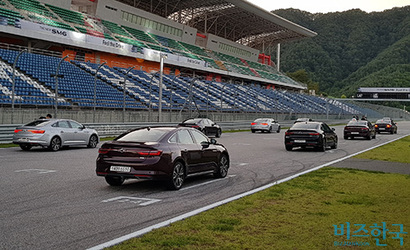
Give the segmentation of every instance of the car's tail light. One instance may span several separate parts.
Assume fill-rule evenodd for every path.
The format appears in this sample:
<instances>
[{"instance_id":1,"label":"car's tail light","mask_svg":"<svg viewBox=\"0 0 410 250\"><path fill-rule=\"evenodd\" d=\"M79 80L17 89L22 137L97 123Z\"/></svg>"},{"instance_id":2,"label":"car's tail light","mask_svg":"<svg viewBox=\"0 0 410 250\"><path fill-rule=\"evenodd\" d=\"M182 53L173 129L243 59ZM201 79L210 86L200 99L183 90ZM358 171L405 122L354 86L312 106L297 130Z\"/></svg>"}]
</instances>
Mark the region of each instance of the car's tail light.
<instances>
[{"instance_id":1,"label":"car's tail light","mask_svg":"<svg viewBox=\"0 0 410 250\"><path fill-rule=\"evenodd\" d=\"M26 130L29 132L36 134L44 134L45 132L45 130Z\"/></svg>"},{"instance_id":2,"label":"car's tail light","mask_svg":"<svg viewBox=\"0 0 410 250\"><path fill-rule=\"evenodd\" d=\"M106 154L112 150L109 148L100 148L98 152L100 154Z\"/></svg>"},{"instance_id":3,"label":"car's tail light","mask_svg":"<svg viewBox=\"0 0 410 250\"><path fill-rule=\"evenodd\" d=\"M267 126L269 124L267 123L261 123L261 125Z\"/></svg>"},{"instance_id":4,"label":"car's tail light","mask_svg":"<svg viewBox=\"0 0 410 250\"><path fill-rule=\"evenodd\" d=\"M376 128L379 126L376 124L375 127ZM388 124L388 126L389 126L389 125Z\"/></svg>"},{"instance_id":5,"label":"car's tail light","mask_svg":"<svg viewBox=\"0 0 410 250\"><path fill-rule=\"evenodd\" d=\"M389 128L392 126L388 124L386 127Z\"/></svg>"},{"instance_id":6,"label":"car's tail light","mask_svg":"<svg viewBox=\"0 0 410 250\"><path fill-rule=\"evenodd\" d=\"M294 133L292 132L285 132L285 135L292 135Z\"/></svg>"},{"instance_id":7,"label":"car's tail light","mask_svg":"<svg viewBox=\"0 0 410 250\"><path fill-rule=\"evenodd\" d=\"M201 128L197 125L193 125L192 128L199 129L197 128Z\"/></svg>"},{"instance_id":8,"label":"car's tail light","mask_svg":"<svg viewBox=\"0 0 410 250\"><path fill-rule=\"evenodd\" d=\"M162 153L162 151L158 150L153 150L149 151L139 151L138 154L142 156L160 156Z\"/></svg>"},{"instance_id":9,"label":"car's tail light","mask_svg":"<svg viewBox=\"0 0 410 250\"><path fill-rule=\"evenodd\" d=\"M257 125L257 123L253 122L252 121L251 125Z\"/></svg>"},{"instance_id":10,"label":"car's tail light","mask_svg":"<svg viewBox=\"0 0 410 250\"><path fill-rule=\"evenodd\" d=\"M366 131L370 130L367 128L361 128L361 130Z\"/></svg>"},{"instance_id":11,"label":"car's tail light","mask_svg":"<svg viewBox=\"0 0 410 250\"><path fill-rule=\"evenodd\" d=\"M15 128L14 133L18 133L24 130L20 129L16 129Z\"/></svg>"},{"instance_id":12,"label":"car's tail light","mask_svg":"<svg viewBox=\"0 0 410 250\"><path fill-rule=\"evenodd\" d=\"M309 133L309 135L312 135L317 136L321 134L319 133Z\"/></svg>"}]
</instances>

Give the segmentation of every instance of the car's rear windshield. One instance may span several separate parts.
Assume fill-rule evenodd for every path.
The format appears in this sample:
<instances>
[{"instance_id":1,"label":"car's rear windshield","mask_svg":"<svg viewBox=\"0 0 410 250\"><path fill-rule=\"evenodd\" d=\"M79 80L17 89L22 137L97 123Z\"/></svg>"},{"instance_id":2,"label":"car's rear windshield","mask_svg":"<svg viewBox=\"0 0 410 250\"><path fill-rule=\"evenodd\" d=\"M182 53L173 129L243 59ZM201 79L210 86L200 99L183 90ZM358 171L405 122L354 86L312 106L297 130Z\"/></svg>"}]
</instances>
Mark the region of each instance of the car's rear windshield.
<instances>
[{"instance_id":1,"label":"car's rear windshield","mask_svg":"<svg viewBox=\"0 0 410 250\"><path fill-rule=\"evenodd\" d=\"M183 122L184 123L196 123L200 121L202 119L190 119Z\"/></svg>"},{"instance_id":2,"label":"car's rear windshield","mask_svg":"<svg viewBox=\"0 0 410 250\"><path fill-rule=\"evenodd\" d=\"M268 122L268 119L256 119L255 122Z\"/></svg>"},{"instance_id":3,"label":"car's rear windshield","mask_svg":"<svg viewBox=\"0 0 410 250\"><path fill-rule=\"evenodd\" d=\"M37 127L41 127L46 125L51 122L50 121L50 120L38 120L31 122L23 126Z\"/></svg>"},{"instance_id":4,"label":"car's rear windshield","mask_svg":"<svg viewBox=\"0 0 410 250\"><path fill-rule=\"evenodd\" d=\"M118 141L141 142L158 142L165 134L169 132L173 128L146 128L137 130L124 134L114 140Z\"/></svg>"},{"instance_id":5,"label":"car's rear windshield","mask_svg":"<svg viewBox=\"0 0 410 250\"><path fill-rule=\"evenodd\" d=\"M349 126L365 126L367 125L367 121L351 121L346 125Z\"/></svg>"},{"instance_id":6,"label":"car's rear windshield","mask_svg":"<svg viewBox=\"0 0 410 250\"><path fill-rule=\"evenodd\" d=\"M312 123L300 122L302 123L297 123L292 126L291 129L316 129L320 126L319 125L318 123Z\"/></svg>"},{"instance_id":7,"label":"car's rear windshield","mask_svg":"<svg viewBox=\"0 0 410 250\"><path fill-rule=\"evenodd\" d=\"M379 119L381 120L377 120L376 123L381 124L388 124L391 122L389 120L385 120Z\"/></svg>"}]
</instances>

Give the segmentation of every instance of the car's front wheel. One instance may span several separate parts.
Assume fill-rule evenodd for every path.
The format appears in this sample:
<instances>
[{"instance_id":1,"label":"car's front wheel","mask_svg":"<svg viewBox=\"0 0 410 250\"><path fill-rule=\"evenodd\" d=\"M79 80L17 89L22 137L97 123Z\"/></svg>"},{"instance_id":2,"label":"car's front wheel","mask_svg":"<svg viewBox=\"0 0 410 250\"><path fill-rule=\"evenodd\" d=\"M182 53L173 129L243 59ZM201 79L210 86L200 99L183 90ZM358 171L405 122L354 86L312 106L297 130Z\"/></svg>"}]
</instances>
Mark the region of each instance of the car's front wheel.
<instances>
[{"instance_id":1,"label":"car's front wheel","mask_svg":"<svg viewBox=\"0 0 410 250\"><path fill-rule=\"evenodd\" d=\"M120 176L105 176L105 179L108 184L112 186L121 186L125 180L125 178Z\"/></svg>"},{"instance_id":2,"label":"car's front wheel","mask_svg":"<svg viewBox=\"0 0 410 250\"><path fill-rule=\"evenodd\" d=\"M53 137L50 143L49 148L50 150L54 151L58 151L61 147L61 140L58 136L54 136L56 137Z\"/></svg>"},{"instance_id":3,"label":"car's front wheel","mask_svg":"<svg viewBox=\"0 0 410 250\"><path fill-rule=\"evenodd\" d=\"M168 187L173 190L177 190L181 188L184 182L185 178L185 171L183 163L178 161L178 162L175 163L174 166L170 180L168 182Z\"/></svg>"},{"instance_id":4,"label":"car's front wheel","mask_svg":"<svg viewBox=\"0 0 410 250\"><path fill-rule=\"evenodd\" d=\"M218 165L219 165L214 175L217 178L222 178L226 177L228 172L229 166L229 160L227 156L226 155L222 155L221 157Z\"/></svg>"},{"instance_id":5,"label":"car's front wheel","mask_svg":"<svg viewBox=\"0 0 410 250\"><path fill-rule=\"evenodd\" d=\"M215 137L218 138L220 138L222 133L223 132L219 129L220 130L217 130Z\"/></svg>"},{"instance_id":6,"label":"car's front wheel","mask_svg":"<svg viewBox=\"0 0 410 250\"><path fill-rule=\"evenodd\" d=\"M87 146L90 148L95 148L97 146L98 142L98 137L96 135L92 135L89 140L89 142Z\"/></svg>"},{"instance_id":7,"label":"car's front wheel","mask_svg":"<svg viewBox=\"0 0 410 250\"><path fill-rule=\"evenodd\" d=\"M21 149L25 151L28 151L33 147L29 144L21 144L19 145Z\"/></svg>"}]
</instances>

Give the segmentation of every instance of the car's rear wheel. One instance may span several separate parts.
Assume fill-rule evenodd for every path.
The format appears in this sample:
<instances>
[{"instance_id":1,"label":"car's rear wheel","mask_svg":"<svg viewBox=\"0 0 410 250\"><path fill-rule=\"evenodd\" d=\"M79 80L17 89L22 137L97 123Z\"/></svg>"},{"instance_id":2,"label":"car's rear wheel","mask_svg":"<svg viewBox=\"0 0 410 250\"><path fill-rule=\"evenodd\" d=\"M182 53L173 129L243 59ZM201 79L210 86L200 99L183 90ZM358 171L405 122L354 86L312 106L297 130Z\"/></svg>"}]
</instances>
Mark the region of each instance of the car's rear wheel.
<instances>
[{"instance_id":1,"label":"car's rear wheel","mask_svg":"<svg viewBox=\"0 0 410 250\"><path fill-rule=\"evenodd\" d=\"M89 142L87 146L90 148L95 148L97 146L98 142L98 137L96 135L92 135L89 140Z\"/></svg>"},{"instance_id":2,"label":"car's rear wheel","mask_svg":"<svg viewBox=\"0 0 410 250\"><path fill-rule=\"evenodd\" d=\"M108 184L112 186L121 186L125 180L125 178L120 176L105 176L105 179Z\"/></svg>"},{"instance_id":3,"label":"car's rear wheel","mask_svg":"<svg viewBox=\"0 0 410 250\"><path fill-rule=\"evenodd\" d=\"M181 188L184 182L185 178L185 171L183 163L178 161L178 162L175 163L174 166L170 180L168 182L168 187L173 190L177 190Z\"/></svg>"},{"instance_id":4,"label":"car's rear wheel","mask_svg":"<svg viewBox=\"0 0 410 250\"><path fill-rule=\"evenodd\" d=\"M255 133L255 130L251 130L252 133Z\"/></svg>"},{"instance_id":5,"label":"car's rear wheel","mask_svg":"<svg viewBox=\"0 0 410 250\"><path fill-rule=\"evenodd\" d=\"M50 143L49 148L50 150L54 151L58 151L61 147L61 140L58 136L54 136L56 137L53 137Z\"/></svg>"},{"instance_id":6,"label":"car's rear wheel","mask_svg":"<svg viewBox=\"0 0 410 250\"><path fill-rule=\"evenodd\" d=\"M29 151L32 147L32 145L28 144L21 144L19 145L21 149L25 151Z\"/></svg>"},{"instance_id":7,"label":"car's rear wheel","mask_svg":"<svg viewBox=\"0 0 410 250\"><path fill-rule=\"evenodd\" d=\"M266 132L271 133L272 131L272 127L269 127L268 131Z\"/></svg>"},{"instance_id":8,"label":"car's rear wheel","mask_svg":"<svg viewBox=\"0 0 410 250\"><path fill-rule=\"evenodd\" d=\"M223 132L219 129L218 129L215 136L216 138L220 138L222 133Z\"/></svg>"},{"instance_id":9,"label":"car's rear wheel","mask_svg":"<svg viewBox=\"0 0 410 250\"><path fill-rule=\"evenodd\" d=\"M318 148L319 151L324 152L326 151L326 140L324 139L323 138L322 143Z\"/></svg>"},{"instance_id":10,"label":"car's rear wheel","mask_svg":"<svg viewBox=\"0 0 410 250\"><path fill-rule=\"evenodd\" d=\"M344 136L344 139L347 140L350 138L348 136Z\"/></svg>"},{"instance_id":11,"label":"car's rear wheel","mask_svg":"<svg viewBox=\"0 0 410 250\"><path fill-rule=\"evenodd\" d=\"M278 126L277 133L280 133L281 128L282 127Z\"/></svg>"},{"instance_id":12,"label":"car's rear wheel","mask_svg":"<svg viewBox=\"0 0 410 250\"><path fill-rule=\"evenodd\" d=\"M222 178L226 177L228 172L229 166L229 160L227 156L226 155L222 155L219 161L218 167L214 175L217 178Z\"/></svg>"},{"instance_id":13,"label":"car's rear wheel","mask_svg":"<svg viewBox=\"0 0 410 250\"><path fill-rule=\"evenodd\" d=\"M371 140L372 138L371 134L369 134L366 138L367 140Z\"/></svg>"},{"instance_id":14,"label":"car's rear wheel","mask_svg":"<svg viewBox=\"0 0 410 250\"><path fill-rule=\"evenodd\" d=\"M286 145L285 147L287 151L291 151L293 147L291 146Z\"/></svg>"}]
</instances>

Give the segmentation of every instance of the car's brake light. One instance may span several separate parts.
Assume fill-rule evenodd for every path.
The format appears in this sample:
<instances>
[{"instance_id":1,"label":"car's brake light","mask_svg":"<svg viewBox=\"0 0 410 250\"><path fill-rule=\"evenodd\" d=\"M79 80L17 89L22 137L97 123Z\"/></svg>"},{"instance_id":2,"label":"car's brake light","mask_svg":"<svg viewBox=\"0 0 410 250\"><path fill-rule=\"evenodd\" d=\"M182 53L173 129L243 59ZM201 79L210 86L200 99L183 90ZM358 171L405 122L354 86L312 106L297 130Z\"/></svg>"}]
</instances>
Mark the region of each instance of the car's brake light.
<instances>
[{"instance_id":1,"label":"car's brake light","mask_svg":"<svg viewBox=\"0 0 410 250\"><path fill-rule=\"evenodd\" d=\"M389 128L392 126L388 124L386 127Z\"/></svg>"},{"instance_id":2,"label":"car's brake light","mask_svg":"<svg viewBox=\"0 0 410 250\"><path fill-rule=\"evenodd\" d=\"M196 128L196 129L201 127L197 126L199 125L193 125L192 128Z\"/></svg>"},{"instance_id":3,"label":"car's brake light","mask_svg":"<svg viewBox=\"0 0 410 250\"><path fill-rule=\"evenodd\" d=\"M16 129L15 128L14 133L18 133L24 130L20 129Z\"/></svg>"},{"instance_id":4,"label":"car's brake light","mask_svg":"<svg viewBox=\"0 0 410 250\"><path fill-rule=\"evenodd\" d=\"M162 152L163 151L157 150L153 150L151 151L142 151L138 152L139 155L144 156L160 156Z\"/></svg>"},{"instance_id":5,"label":"car's brake light","mask_svg":"<svg viewBox=\"0 0 410 250\"><path fill-rule=\"evenodd\" d=\"M29 132L36 134L44 134L45 132L45 130L26 130Z\"/></svg>"},{"instance_id":6,"label":"car's brake light","mask_svg":"<svg viewBox=\"0 0 410 250\"><path fill-rule=\"evenodd\" d=\"M309 133L309 135L316 135L316 136L321 134L319 133Z\"/></svg>"},{"instance_id":7,"label":"car's brake light","mask_svg":"<svg viewBox=\"0 0 410 250\"><path fill-rule=\"evenodd\" d=\"M261 125L265 125L265 126L269 124L267 123L261 123Z\"/></svg>"},{"instance_id":8,"label":"car's brake light","mask_svg":"<svg viewBox=\"0 0 410 250\"><path fill-rule=\"evenodd\" d=\"M292 135L294 133L292 132L285 132L285 135Z\"/></svg>"},{"instance_id":9,"label":"car's brake light","mask_svg":"<svg viewBox=\"0 0 410 250\"><path fill-rule=\"evenodd\" d=\"M361 130L368 131L370 129L366 128L361 128Z\"/></svg>"},{"instance_id":10,"label":"car's brake light","mask_svg":"<svg viewBox=\"0 0 410 250\"><path fill-rule=\"evenodd\" d=\"M379 126L376 124L375 127L376 128ZM388 124L388 126L389 126L389 125Z\"/></svg>"},{"instance_id":11,"label":"car's brake light","mask_svg":"<svg viewBox=\"0 0 410 250\"><path fill-rule=\"evenodd\" d=\"M110 151L112 150L108 148L100 148L98 152L100 154L106 154Z\"/></svg>"},{"instance_id":12,"label":"car's brake light","mask_svg":"<svg viewBox=\"0 0 410 250\"><path fill-rule=\"evenodd\" d=\"M252 121L251 125L257 125L257 123L253 122Z\"/></svg>"}]
</instances>

